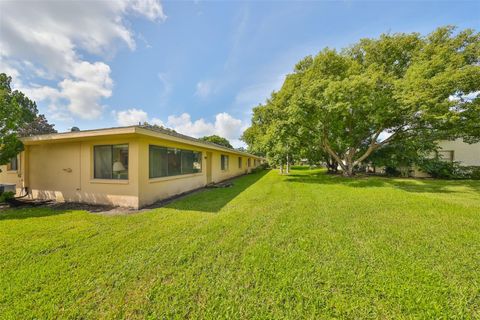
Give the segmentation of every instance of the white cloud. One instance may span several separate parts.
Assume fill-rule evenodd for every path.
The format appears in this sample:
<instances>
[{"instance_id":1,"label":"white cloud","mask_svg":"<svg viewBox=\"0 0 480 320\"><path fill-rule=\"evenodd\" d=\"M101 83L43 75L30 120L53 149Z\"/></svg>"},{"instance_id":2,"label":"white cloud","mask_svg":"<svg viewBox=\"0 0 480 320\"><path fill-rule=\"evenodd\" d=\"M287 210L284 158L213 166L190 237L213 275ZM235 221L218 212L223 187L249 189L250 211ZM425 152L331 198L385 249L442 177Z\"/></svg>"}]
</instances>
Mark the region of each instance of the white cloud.
<instances>
[{"instance_id":1,"label":"white cloud","mask_svg":"<svg viewBox=\"0 0 480 320\"><path fill-rule=\"evenodd\" d=\"M168 17L163 13L163 8L157 0L131 0L131 7L134 12L135 11L141 15L145 16L149 19L153 21L158 20L156 19L164 20Z\"/></svg>"},{"instance_id":2,"label":"white cloud","mask_svg":"<svg viewBox=\"0 0 480 320\"><path fill-rule=\"evenodd\" d=\"M161 126L165 126L162 120L158 118L149 118L147 112L141 109L133 108L127 110L117 111L113 111L112 114L116 120L118 125L122 126L126 126L137 125L140 123L148 122L148 123L157 125Z\"/></svg>"},{"instance_id":3,"label":"white cloud","mask_svg":"<svg viewBox=\"0 0 480 320\"><path fill-rule=\"evenodd\" d=\"M172 115L168 117L167 126L183 134L195 137L200 137L214 134L215 130L214 124L207 122L202 118L192 122L191 117L188 113L184 113L179 116Z\"/></svg>"},{"instance_id":4,"label":"white cloud","mask_svg":"<svg viewBox=\"0 0 480 320\"><path fill-rule=\"evenodd\" d=\"M116 118L117 122L120 126L124 126L137 125L140 123L147 122L148 120L148 114L144 111L140 109L133 108L127 110L116 112L114 114Z\"/></svg>"},{"instance_id":5,"label":"white cloud","mask_svg":"<svg viewBox=\"0 0 480 320\"><path fill-rule=\"evenodd\" d=\"M48 105L49 116L60 119L73 116L85 119L92 119L100 117L104 108L100 100L111 96L113 87L110 67L103 61L87 61L79 51L85 52L98 56L111 56L115 51L116 43L123 43L132 50L136 49L133 32L129 28L126 19L129 14L139 15L153 21L167 19L158 0L136 0L130 1L122 0L120 1L97 1L93 2L81 1L36 1L32 2L12 1L0 1L1 16L0 27L2 34L0 38L0 72L6 72L14 77L13 85L18 89L32 93L32 97L38 101L45 100ZM52 84L40 86L33 81L35 77L50 80Z\"/></svg>"},{"instance_id":6,"label":"white cloud","mask_svg":"<svg viewBox=\"0 0 480 320\"><path fill-rule=\"evenodd\" d=\"M227 113L220 113L216 115L214 122L206 122L203 118L193 121L188 113L184 113L179 116L172 115L168 117L167 126L181 133L194 137L201 137L215 134L233 141L234 140L238 140L246 126L241 120L233 117Z\"/></svg>"},{"instance_id":7,"label":"white cloud","mask_svg":"<svg viewBox=\"0 0 480 320\"><path fill-rule=\"evenodd\" d=\"M161 119L156 118L152 118L149 122L149 123L160 126L165 127L165 125Z\"/></svg>"},{"instance_id":8,"label":"white cloud","mask_svg":"<svg viewBox=\"0 0 480 320\"><path fill-rule=\"evenodd\" d=\"M119 126L125 126L136 125L140 123L146 122L170 128L180 133L194 137L199 137L213 135L215 134L226 138L231 141L232 145L237 146L245 146L239 139L242 133L246 129L247 124L227 113L220 113L215 116L215 122L208 122L202 118L192 121L190 114L186 113L179 115L169 115L165 124L160 118L150 118L145 110L134 108L125 110L112 112Z\"/></svg>"},{"instance_id":9,"label":"white cloud","mask_svg":"<svg viewBox=\"0 0 480 320\"><path fill-rule=\"evenodd\" d=\"M220 113L216 115L214 127L217 134L228 139L236 139L242 134L242 130L243 124L241 120L233 118L232 116L227 113Z\"/></svg>"}]
</instances>

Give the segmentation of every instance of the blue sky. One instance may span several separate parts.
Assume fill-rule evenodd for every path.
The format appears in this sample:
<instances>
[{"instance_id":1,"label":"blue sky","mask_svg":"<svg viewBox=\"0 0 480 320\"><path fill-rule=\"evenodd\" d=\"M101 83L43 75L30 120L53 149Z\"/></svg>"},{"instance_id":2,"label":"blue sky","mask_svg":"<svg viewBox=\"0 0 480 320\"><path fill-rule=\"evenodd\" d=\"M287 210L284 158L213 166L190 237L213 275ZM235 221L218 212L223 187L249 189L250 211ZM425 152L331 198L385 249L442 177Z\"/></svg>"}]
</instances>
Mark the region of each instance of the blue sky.
<instances>
[{"instance_id":1,"label":"blue sky","mask_svg":"<svg viewBox=\"0 0 480 320\"><path fill-rule=\"evenodd\" d=\"M183 133L195 136L215 133L225 136L240 147L239 136L248 125L252 108L265 100L273 90L279 89L285 76L297 61L326 47L343 48L363 37L376 37L383 32L419 32L425 34L440 26L449 24L464 28L480 29L480 2L386 1L366 2L356 1L324 2L213 2L199 1L188 2L122 1L117 3L104 1L63 4L56 2L44 2L22 7L23 2L2 2L0 18L1 70L14 75L14 85L37 100L41 112L62 131L74 125L86 129L131 124L144 120L171 127Z\"/></svg>"}]
</instances>

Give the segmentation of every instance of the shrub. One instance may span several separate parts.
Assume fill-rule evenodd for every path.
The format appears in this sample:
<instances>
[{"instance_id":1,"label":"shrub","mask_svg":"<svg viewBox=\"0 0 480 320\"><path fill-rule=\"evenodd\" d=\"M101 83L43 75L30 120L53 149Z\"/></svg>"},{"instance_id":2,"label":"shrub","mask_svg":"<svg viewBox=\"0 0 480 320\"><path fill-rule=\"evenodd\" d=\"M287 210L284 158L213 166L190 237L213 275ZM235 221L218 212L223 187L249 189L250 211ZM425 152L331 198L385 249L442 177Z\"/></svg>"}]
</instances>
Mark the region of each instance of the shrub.
<instances>
[{"instance_id":1,"label":"shrub","mask_svg":"<svg viewBox=\"0 0 480 320\"><path fill-rule=\"evenodd\" d=\"M0 194L0 203L4 203L5 202L9 199L10 199L14 198L15 194L14 192L4 192Z\"/></svg>"},{"instance_id":2,"label":"shrub","mask_svg":"<svg viewBox=\"0 0 480 320\"><path fill-rule=\"evenodd\" d=\"M476 166L462 166L457 162L449 162L438 159L424 159L418 163L420 169L435 178L446 179L480 179L480 167Z\"/></svg>"},{"instance_id":3,"label":"shrub","mask_svg":"<svg viewBox=\"0 0 480 320\"><path fill-rule=\"evenodd\" d=\"M455 174L455 163L451 162L443 161L439 159L423 159L419 164L420 169L428 174L434 178L448 179L452 179L456 177Z\"/></svg>"},{"instance_id":4,"label":"shrub","mask_svg":"<svg viewBox=\"0 0 480 320\"><path fill-rule=\"evenodd\" d=\"M469 167L473 170L472 171L470 175L470 178L476 180L480 180L480 166L476 166L474 167Z\"/></svg>"},{"instance_id":5,"label":"shrub","mask_svg":"<svg viewBox=\"0 0 480 320\"><path fill-rule=\"evenodd\" d=\"M266 163L262 163L264 164L261 164L257 167L251 170L253 171L250 172L254 173L265 170L269 168L269 165Z\"/></svg>"},{"instance_id":6,"label":"shrub","mask_svg":"<svg viewBox=\"0 0 480 320\"><path fill-rule=\"evenodd\" d=\"M401 175L401 173L396 167L390 166L386 166L385 169L385 175L393 177L397 177Z\"/></svg>"},{"instance_id":7,"label":"shrub","mask_svg":"<svg viewBox=\"0 0 480 320\"><path fill-rule=\"evenodd\" d=\"M480 166L461 166L458 171L460 172L462 177L476 180L480 180Z\"/></svg>"}]
</instances>

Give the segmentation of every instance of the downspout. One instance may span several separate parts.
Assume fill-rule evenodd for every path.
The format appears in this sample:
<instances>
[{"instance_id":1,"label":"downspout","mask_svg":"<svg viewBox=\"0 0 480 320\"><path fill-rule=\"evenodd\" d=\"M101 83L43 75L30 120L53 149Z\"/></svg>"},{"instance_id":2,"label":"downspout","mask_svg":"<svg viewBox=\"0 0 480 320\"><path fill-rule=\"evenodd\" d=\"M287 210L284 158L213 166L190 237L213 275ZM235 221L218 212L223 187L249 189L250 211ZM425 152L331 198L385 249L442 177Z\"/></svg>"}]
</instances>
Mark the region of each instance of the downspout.
<instances>
[{"instance_id":1,"label":"downspout","mask_svg":"<svg viewBox=\"0 0 480 320\"><path fill-rule=\"evenodd\" d=\"M79 181L77 191L81 191L82 189L82 142L80 142L79 145Z\"/></svg>"},{"instance_id":2,"label":"downspout","mask_svg":"<svg viewBox=\"0 0 480 320\"><path fill-rule=\"evenodd\" d=\"M24 154L24 158L21 164L21 167L23 162L23 170L21 171L23 175L23 181L25 193L26 195L31 194L30 183L30 174L29 165L30 167L29 161L30 155L29 157L30 150L30 146L26 145L25 147Z\"/></svg>"}]
</instances>

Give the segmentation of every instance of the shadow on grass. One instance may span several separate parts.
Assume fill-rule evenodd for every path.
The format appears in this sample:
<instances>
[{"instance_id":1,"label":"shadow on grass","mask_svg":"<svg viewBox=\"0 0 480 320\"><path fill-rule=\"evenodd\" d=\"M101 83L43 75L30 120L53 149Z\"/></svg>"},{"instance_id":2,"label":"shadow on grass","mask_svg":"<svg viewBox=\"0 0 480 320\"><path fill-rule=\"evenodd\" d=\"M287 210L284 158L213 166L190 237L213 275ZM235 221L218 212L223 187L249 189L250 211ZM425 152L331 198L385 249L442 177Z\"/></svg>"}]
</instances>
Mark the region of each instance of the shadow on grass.
<instances>
[{"instance_id":1,"label":"shadow on grass","mask_svg":"<svg viewBox=\"0 0 480 320\"><path fill-rule=\"evenodd\" d=\"M254 184L268 173L267 169L262 171L242 176L231 180L233 184L231 187L223 188L202 189L202 190L198 192L175 201L165 206L165 208L177 209L177 210L200 211L212 213L218 212L226 205L249 187Z\"/></svg>"},{"instance_id":2,"label":"shadow on grass","mask_svg":"<svg viewBox=\"0 0 480 320\"><path fill-rule=\"evenodd\" d=\"M53 216L68 213L66 212L70 212L66 210L57 210L49 208L41 207L28 207L30 208L22 207L17 208L13 208L5 209L0 210L0 221L5 220L18 220L32 218L37 218Z\"/></svg>"},{"instance_id":3,"label":"shadow on grass","mask_svg":"<svg viewBox=\"0 0 480 320\"><path fill-rule=\"evenodd\" d=\"M408 192L421 193L455 193L458 192L449 188L456 186L464 186L471 189L476 192L480 192L480 181L464 180L444 180L401 178L375 177L361 177L347 178L337 175L330 175L323 171L314 170L310 172L303 172L300 174L290 174L286 180L287 182L310 183L328 185L342 185L354 188L390 187L397 188Z\"/></svg>"}]
</instances>

